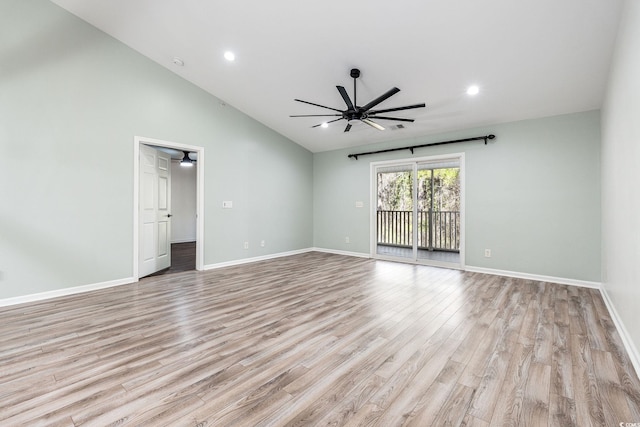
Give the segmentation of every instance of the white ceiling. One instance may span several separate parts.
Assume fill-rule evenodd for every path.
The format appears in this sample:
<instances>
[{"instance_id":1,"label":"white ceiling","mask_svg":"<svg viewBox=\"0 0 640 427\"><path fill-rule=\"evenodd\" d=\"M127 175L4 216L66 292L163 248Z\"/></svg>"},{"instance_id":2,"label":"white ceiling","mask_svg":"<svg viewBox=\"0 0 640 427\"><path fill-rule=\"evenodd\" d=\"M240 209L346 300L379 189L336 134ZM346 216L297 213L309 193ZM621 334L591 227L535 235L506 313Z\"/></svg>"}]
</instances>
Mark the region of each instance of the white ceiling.
<instances>
[{"instance_id":1,"label":"white ceiling","mask_svg":"<svg viewBox=\"0 0 640 427\"><path fill-rule=\"evenodd\" d=\"M622 0L364 0L309 2L297 0L245 1L175 0L51 0L167 68L313 152L357 146L368 143L409 138L484 125L601 108ZM363 105L395 86L402 90L378 106L388 108L424 102L427 108L387 114L417 119L400 131L388 128L396 122L381 122L388 129L382 132L355 121L350 133L344 133L345 121L340 121L326 129L310 127L324 120L320 118L289 118L293 114L320 114L333 112L293 101L297 98L340 109L346 108L335 86L343 85L352 97L353 84L348 71L356 66L363 73L358 81L358 104ZM464 94L468 85L479 84L481 93L473 98ZM237 55L233 64L222 57L228 49ZM177 56L186 63L178 68L171 60Z\"/></svg>"}]
</instances>

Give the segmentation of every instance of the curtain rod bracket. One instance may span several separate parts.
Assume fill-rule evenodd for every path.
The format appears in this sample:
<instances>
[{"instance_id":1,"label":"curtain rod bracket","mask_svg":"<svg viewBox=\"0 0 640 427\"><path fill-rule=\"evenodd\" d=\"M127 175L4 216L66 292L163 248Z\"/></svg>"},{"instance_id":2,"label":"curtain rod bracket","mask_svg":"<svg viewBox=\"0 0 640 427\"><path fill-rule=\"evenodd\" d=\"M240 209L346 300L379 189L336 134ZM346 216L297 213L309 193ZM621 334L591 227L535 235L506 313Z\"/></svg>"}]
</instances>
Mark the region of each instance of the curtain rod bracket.
<instances>
[{"instance_id":1,"label":"curtain rod bracket","mask_svg":"<svg viewBox=\"0 0 640 427\"><path fill-rule=\"evenodd\" d=\"M484 137L484 144L487 145L487 140L490 139L491 139L491 140L495 138L495 135L491 134Z\"/></svg>"}]
</instances>

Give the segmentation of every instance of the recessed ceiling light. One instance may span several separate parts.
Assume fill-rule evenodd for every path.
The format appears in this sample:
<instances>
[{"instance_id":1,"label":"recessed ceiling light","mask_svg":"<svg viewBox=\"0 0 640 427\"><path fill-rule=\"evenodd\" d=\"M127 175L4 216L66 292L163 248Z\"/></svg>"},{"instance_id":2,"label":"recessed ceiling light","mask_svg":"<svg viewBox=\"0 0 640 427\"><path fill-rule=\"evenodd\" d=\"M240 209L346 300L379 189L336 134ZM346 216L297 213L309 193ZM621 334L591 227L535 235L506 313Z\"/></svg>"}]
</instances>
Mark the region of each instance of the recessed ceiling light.
<instances>
[{"instance_id":1,"label":"recessed ceiling light","mask_svg":"<svg viewBox=\"0 0 640 427\"><path fill-rule=\"evenodd\" d=\"M235 55L234 53L230 51L226 51L224 54L224 58L228 61L234 61L235 59Z\"/></svg>"},{"instance_id":2,"label":"recessed ceiling light","mask_svg":"<svg viewBox=\"0 0 640 427\"><path fill-rule=\"evenodd\" d=\"M172 60L175 65L180 66L184 66L184 62L181 58L177 57L174 57L173 60Z\"/></svg>"},{"instance_id":3,"label":"recessed ceiling light","mask_svg":"<svg viewBox=\"0 0 640 427\"><path fill-rule=\"evenodd\" d=\"M325 122L321 124L321 127L324 128L328 128L328 123Z\"/></svg>"},{"instance_id":4,"label":"recessed ceiling light","mask_svg":"<svg viewBox=\"0 0 640 427\"><path fill-rule=\"evenodd\" d=\"M467 88L467 94L471 96L477 95L479 92L479 87L476 85L472 85Z\"/></svg>"}]
</instances>

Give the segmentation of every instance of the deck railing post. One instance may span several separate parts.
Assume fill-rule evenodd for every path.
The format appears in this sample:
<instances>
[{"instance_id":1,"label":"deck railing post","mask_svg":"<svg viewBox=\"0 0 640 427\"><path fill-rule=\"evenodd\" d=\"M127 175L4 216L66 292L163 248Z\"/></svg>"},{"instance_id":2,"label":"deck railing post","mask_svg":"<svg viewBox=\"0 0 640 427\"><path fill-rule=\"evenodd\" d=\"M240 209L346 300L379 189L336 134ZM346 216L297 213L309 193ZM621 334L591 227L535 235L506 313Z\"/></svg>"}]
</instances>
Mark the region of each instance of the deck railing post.
<instances>
[{"instance_id":1,"label":"deck railing post","mask_svg":"<svg viewBox=\"0 0 640 427\"><path fill-rule=\"evenodd\" d=\"M437 248L437 220L435 211L431 211L430 214L430 233L431 235L429 241L430 239L429 250L432 251L436 246Z\"/></svg>"}]
</instances>

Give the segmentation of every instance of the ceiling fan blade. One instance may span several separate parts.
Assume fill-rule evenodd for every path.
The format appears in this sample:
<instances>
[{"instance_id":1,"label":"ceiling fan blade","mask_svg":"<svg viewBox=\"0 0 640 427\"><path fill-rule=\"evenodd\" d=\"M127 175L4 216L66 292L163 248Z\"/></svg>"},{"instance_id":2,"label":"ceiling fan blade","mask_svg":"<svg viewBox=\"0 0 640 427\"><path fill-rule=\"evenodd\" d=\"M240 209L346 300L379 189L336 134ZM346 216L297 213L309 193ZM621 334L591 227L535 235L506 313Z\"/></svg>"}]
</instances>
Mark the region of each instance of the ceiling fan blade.
<instances>
[{"instance_id":1,"label":"ceiling fan blade","mask_svg":"<svg viewBox=\"0 0 640 427\"><path fill-rule=\"evenodd\" d=\"M369 115L369 118L379 120L377 119L388 120L399 121L408 122L412 122L416 121L414 119L400 118L383 116L379 116Z\"/></svg>"},{"instance_id":2,"label":"ceiling fan blade","mask_svg":"<svg viewBox=\"0 0 640 427\"><path fill-rule=\"evenodd\" d=\"M393 108L378 110L373 110L368 113L370 114L374 114L390 112L397 111L412 109L418 108L422 108L426 106L424 103L420 103L422 104L417 104L406 106Z\"/></svg>"},{"instance_id":3,"label":"ceiling fan blade","mask_svg":"<svg viewBox=\"0 0 640 427\"><path fill-rule=\"evenodd\" d=\"M340 114L328 114L324 115L291 115L288 117L326 117L343 116Z\"/></svg>"},{"instance_id":4,"label":"ceiling fan blade","mask_svg":"<svg viewBox=\"0 0 640 427\"><path fill-rule=\"evenodd\" d=\"M326 124L332 123L343 119L342 118L341 116L340 118L336 119L326 122L321 123L313 126L311 127L313 128L318 127L323 125L321 124L328 123Z\"/></svg>"},{"instance_id":5,"label":"ceiling fan blade","mask_svg":"<svg viewBox=\"0 0 640 427\"><path fill-rule=\"evenodd\" d=\"M382 131L386 129L382 126L368 119L361 119L361 121L369 125L370 126Z\"/></svg>"},{"instance_id":6,"label":"ceiling fan blade","mask_svg":"<svg viewBox=\"0 0 640 427\"><path fill-rule=\"evenodd\" d=\"M353 104L348 95L344 87L342 86L336 86L338 90L349 110L355 110L354 104Z\"/></svg>"},{"instance_id":7,"label":"ceiling fan blade","mask_svg":"<svg viewBox=\"0 0 640 427\"><path fill-rule=\"evenodd\" d=\"M344 131L345 132L349 132L352 126L350 123L348 123Z\"/></svg>"},{"instance_id":8,"label":"ceiling fan blade","mask_svg":"<svg viewBox=\"0 0 640 427\"><path fill-rule=\"evenodd\" d=\"M401 90L395 87L394 87L382 95L360 108L361 111L367 111L371 108L379 104L393 95L399 92Z\"/></svg>"},{"instance_id":9,"label":"ceiling fan blade","mask_svg":"<svg viewBox=\"0 0 640 427\"><path fill-rule=\"evenodd\" d=\"M329 107L314 103L298 99L294 99L295 101L311 105L319 107L328 109L339 112L341 112L343 111L335 108Z\"/></svg>"}]
</instances>

